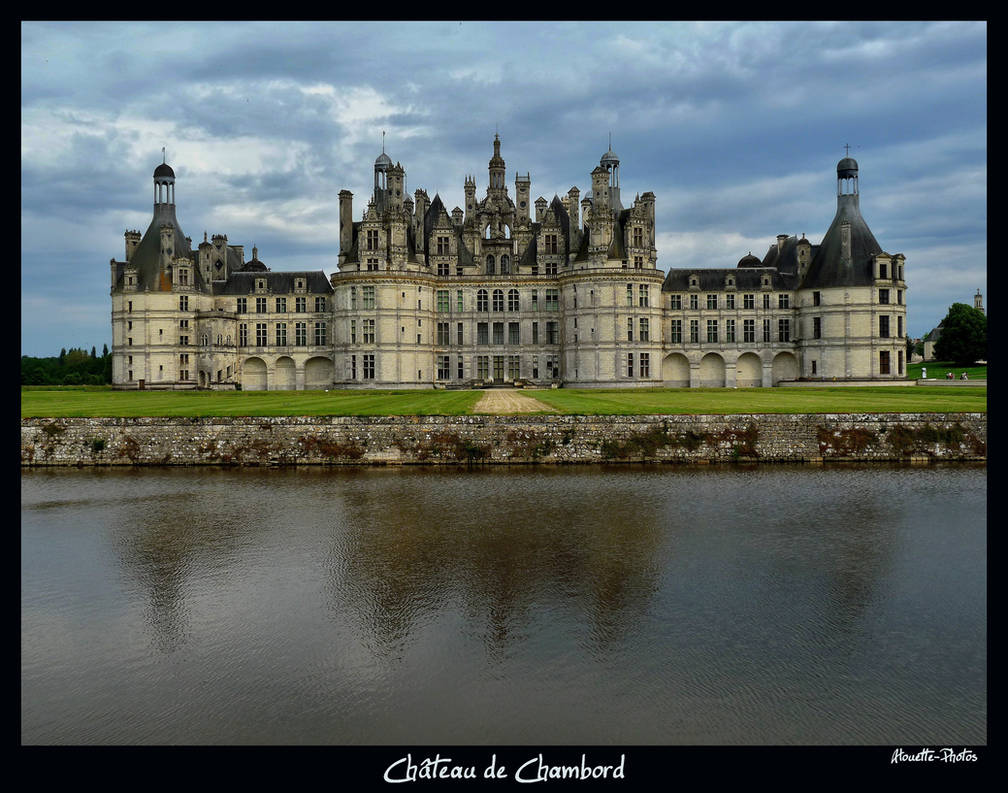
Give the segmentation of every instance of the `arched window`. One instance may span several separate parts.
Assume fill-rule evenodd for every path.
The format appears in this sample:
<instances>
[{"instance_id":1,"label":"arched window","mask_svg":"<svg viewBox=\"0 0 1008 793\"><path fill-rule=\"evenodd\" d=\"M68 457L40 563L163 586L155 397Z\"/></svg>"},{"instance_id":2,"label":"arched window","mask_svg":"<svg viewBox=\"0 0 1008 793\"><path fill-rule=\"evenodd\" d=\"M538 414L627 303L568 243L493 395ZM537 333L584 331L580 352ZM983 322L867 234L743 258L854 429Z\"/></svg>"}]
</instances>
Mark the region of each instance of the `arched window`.
<instances>
[{"instance_id":1,"label":"arched window","mask_svg":"<svg viewBox=\"0 0 1008 793\"><path fill-rule=\"evenodd\" d=\"M495 274L495 261L493 255L488 255L486 259L486 270L487 274Z\"/></svg>"},{"instance_id":2,"label":"arched window","mask_svg":"<svg viewBox=\"0 0 1008 793\"><path fill-rule=\"evenodd\" d=\"M499 289L493 290L493 311L504 311L504 295L503 290Z\"/></svg>"},{"instance_id":3,"label":"arched window","mask_svg":"<svg viewBox=\"0 0 1008 793\"><path fill-rule=\"evenodd\" d=\"M480 289L477 293L477 311L488 312L488 294L486 289Z\"/></svg>"},{"instance_id":4,"label":"arched window","mask_svg":"<svg viewBox=\"0 0 1008 793\"><path fill-rule=\"evenodd\" d=\"M509 274L509 257L506 253L500 257L500 274Z\"/></svg>"},{"instance_id":5,"label":"arched window","mask_svg":"<svg viewBox=\"0 0 1008 793\"><path fill-rule=\"evenodd\" d=\"M519 294L517 289L511 289L508 293L508 311L520 311Z\"/></svg>"}]
</instances>

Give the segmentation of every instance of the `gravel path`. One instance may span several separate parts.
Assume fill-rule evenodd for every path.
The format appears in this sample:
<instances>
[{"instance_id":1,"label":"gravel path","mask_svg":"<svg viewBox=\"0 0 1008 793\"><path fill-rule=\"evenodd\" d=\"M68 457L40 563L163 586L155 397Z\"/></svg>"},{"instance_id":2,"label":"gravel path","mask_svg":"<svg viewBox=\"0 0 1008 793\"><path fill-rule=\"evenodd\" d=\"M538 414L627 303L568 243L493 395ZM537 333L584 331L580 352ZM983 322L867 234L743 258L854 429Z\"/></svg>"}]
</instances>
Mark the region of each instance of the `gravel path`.
<instances>
[{"instance_id":1,"label":"gravel path","mask_svg":"<svg viewBox=\"0 0 1008 793\"><path fill-rule=\"evenodd\" d=\"M544 411L553 412L551 407L535 399L523 394L517 389L489 389L484 392L482 397L473 408L473 413L496 414L505 414Z\"/></svg>"}]
</instances>

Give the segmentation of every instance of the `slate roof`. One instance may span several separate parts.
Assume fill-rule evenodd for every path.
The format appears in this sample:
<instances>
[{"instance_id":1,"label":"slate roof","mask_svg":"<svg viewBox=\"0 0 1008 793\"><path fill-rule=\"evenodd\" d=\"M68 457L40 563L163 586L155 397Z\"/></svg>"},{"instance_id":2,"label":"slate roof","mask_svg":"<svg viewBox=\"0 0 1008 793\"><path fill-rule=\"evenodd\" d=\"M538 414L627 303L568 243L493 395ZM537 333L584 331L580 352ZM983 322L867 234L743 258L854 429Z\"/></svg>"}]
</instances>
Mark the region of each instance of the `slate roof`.
<instances>
[{"instance_id":1,"label":"slate roof","mask_svg":"<svg viewBox=\"0 0 1008 793\"><path fill-rule=\"evenodd\" d=\"M866 286L874 283L872 260L873 256L883 252L860 213L858 195L838 195L838 208L832 224L814 254L803 284L806 288L819 288L841 286ZM841 259L841 224L849 221L851 230L851 254L849 262Z\"/></svg>"},{"instance_id":2,"label":"slate roof","mask_svg":"<svg viewBox=\"0 0 1008 793\"><path fill-rule=\"evenodd\" d=\"M194 262L196 257L176 219L174 205L164 203L156 204L152 220L129 262L130 266L135 267L138 275L138 291L171 291L171 283L166 274L162 273L160 265L161 237L160 229L164 224L173 228L173 255L188 258ZM198 272L198 268L194 268L197 272L197 287L203 287L202 279Z\"/></svg>"},{"instance_id":3,"label":"slate roof","mask_svg":"<svg viewBox=\"0 0 1008 793\"><path fill-rule=\"evenodd\" d=\"M282 271L254 272L242 271L233 273L227 281L215 282L213 291L215 295L249 295L254 293L256 280L260 278L266 278L269 290L274 294L290 294L294 292L295 278L303 276L306 280L306 292L311 293L330 293L334 291L330 282L323 271Z\"/></svg>"},{"instance_id":4,"label":"slate roof","mask_svg":"<svg viewBox=\"0 0 1008 793\"><path fill-rule=\"evenodd\" d=\"M788 291L797 288L797 277L779 272L773 268L755 267L738 268L729 268L669 269L662 286L662 292L685 292L690 290L689 281L690 276L698 277L698 290L712 292L724 290L727 277L734 277L736 291L757 291L761 289L761 280L763 275L768 273L771 277L771 288L780 291Z\"/></svg>"}]
</instances>

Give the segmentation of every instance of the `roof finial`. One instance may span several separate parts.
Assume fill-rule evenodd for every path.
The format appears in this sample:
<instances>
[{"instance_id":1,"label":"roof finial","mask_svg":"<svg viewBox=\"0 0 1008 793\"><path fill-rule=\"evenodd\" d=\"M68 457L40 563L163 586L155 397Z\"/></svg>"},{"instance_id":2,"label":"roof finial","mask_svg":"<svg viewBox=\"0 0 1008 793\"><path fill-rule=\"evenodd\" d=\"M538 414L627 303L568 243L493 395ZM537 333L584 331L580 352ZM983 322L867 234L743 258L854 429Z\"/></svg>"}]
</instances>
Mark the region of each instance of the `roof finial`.
<instances>
[{"instance_id":1,"label":"roof finial","mask_svg":"<svg viewBox=\"0 0 1008 793\"><path fill-rule=\"evenodd\" d=\"M384 146L385 134L385 130L383 130L382 133L382 152L384 155L385 151Z\"/></svg>"},{"instance_id":2,"label":"roof finial","mask_svg":"<svg viewBox=\"0 0 1008 793\"><path fill-rule=\"evenodd\" d=\"M847 157L849 157L849 152L850 146L849 144L845 144L846 154Z\"/></svg>"},{"instance_id":3,"label":"roof finial","mask_svg":"<svg viewBox=\"0 0 1008 793\"><path fill-rule=\"evenodd\" d=\"M611 131L609 131L609 148L610 152L612 150L611 141Z\"/></svg>"},{"instance_id":4,"label":"roof finial","mask_svg":"<svg viewBox=\"0 0 1008 793\"><path fill-rule=\"evenodd\" d=\"M163 159L163 164L167 163L166 162L166 147L164 146L162 147Z\"/></svg>"}]
</instances>

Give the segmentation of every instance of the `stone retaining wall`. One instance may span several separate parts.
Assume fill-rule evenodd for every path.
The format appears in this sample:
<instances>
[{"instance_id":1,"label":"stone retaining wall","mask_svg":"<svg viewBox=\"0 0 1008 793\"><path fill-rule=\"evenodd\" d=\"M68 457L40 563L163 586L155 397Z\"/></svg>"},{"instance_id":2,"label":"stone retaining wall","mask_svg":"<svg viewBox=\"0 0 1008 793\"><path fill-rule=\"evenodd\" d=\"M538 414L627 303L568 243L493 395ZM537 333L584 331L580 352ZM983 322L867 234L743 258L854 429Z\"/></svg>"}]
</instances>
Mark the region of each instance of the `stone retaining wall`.
<instances>
[{"instance_id":1,"label":"stone retaining wall","mask_svg":"<svg viewBox=\"0 0 1008 793\"><path fill-rule=\"evenodd\" d=\"M979 413L910 413L894 414L563 416L258 417L214 418L41 418L21 419L21 463L26 466L143 465L427 464L585 463L630 461L705 462L755 461L776 462L845 460L874 461L986 460L987 415Z\"/></svg>"}]
</instances>

